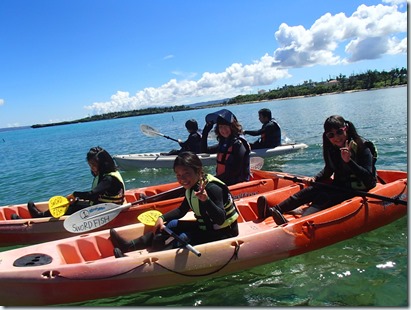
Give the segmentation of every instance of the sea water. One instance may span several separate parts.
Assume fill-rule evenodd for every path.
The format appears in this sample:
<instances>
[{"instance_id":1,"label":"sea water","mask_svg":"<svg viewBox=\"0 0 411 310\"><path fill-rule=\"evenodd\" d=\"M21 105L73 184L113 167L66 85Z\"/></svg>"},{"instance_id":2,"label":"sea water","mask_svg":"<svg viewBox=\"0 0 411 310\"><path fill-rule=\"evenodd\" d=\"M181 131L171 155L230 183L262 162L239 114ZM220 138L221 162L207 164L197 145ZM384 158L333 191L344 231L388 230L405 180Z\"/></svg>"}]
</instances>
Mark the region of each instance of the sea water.
<instances>
[{"instance_id":1,"label":"sea water","mask_svg":"<svg viewBox=\"0 0 411 310\"><path fill-rule=\"evenodd\" d=\"M209 280L200 280L195 283L123 296L73 304L85 306L348 306L408 306L408 224L406 216L387 226L337 244L302 255L230 275ZM207 114L221 108L207 108L180 112L176 112L33 129L29 128L9 131L0 131L0 167L3 177L0 185L0 205L24 203L30 200L44 201L55 195L66 195L76 190L81 191L90 189L92 178L85 157L91 147L99 145L108 150L111 155L150 152L164 152L179 147L177 143L164 137L147 137L140 130L140 124L148 124L171 138L186 140L188 135L183 124L187 119L195 118L202 129ZM252 103L223 107L232 111L246 130L255 130L262 127L258 119L258 109L269 108L281 126L284 140L306 143L308 148L296 153L265 159L263 170L283 171L294 174L313 176L323 167L322 150L323 121L330 115L338 114L354 123L359 134L375 143L378 149L377 168L407 171L407 87L386 89ZM121 172L128 188L132 188L176 181L171 169L139 169L134 171ZM251 142L258 138L246 136ZM205 168L212 173L215 167Z\"/></svg>"}]
</instances>

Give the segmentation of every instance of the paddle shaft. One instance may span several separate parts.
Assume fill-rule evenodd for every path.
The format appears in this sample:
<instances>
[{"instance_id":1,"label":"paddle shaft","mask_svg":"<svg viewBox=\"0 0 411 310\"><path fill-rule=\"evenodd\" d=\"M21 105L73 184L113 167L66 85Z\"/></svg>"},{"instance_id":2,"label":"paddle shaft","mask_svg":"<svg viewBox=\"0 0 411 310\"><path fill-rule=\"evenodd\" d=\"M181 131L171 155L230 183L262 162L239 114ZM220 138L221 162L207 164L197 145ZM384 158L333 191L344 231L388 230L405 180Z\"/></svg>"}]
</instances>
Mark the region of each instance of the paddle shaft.
<instances>
[{"instance_id":1,"label":"paddle shaft","mask_svg":"<svg viewBox=\"0 0 411 310\"><path fill-rule=\"evenodd\" d=\"M179 141L178 140L173 138L160 133L161 137L162 135L163 137L171 140L179 143Z\"/></svg>"},{"instance_id":2,"label":"paddle shaft","mask_svg":"<svg viewBox=\"0 0 411 310\"><path fill-rule=\"evenodd\" d=\"M200 257L201 255L202 254L191 245L188 243L166 226L164 224L163 229L164 230L170 235L184 245L186 248L197 256Z\"/></svg>"},{"instance_id":3,"label":"paddle shaft","mask_svg":"<svg viewBox=\"0 0 411 310\"><path fill-rule=\"evenodd\" d=\"M132 206L140 203L147 202L155 202L160 200L171 199L166 197L170 196L174 196L171 198L175 198L177 193L177 196L183 193L185 190L183 186L179 186L179 187L154 195L146 197L124 205L120 205L116 208L104 211L100 213L95 214L88 218L88 220L107 214L120 211L124 209L127 209Z\"/></svg>"},{"instance_id":4,"label":"paddle shaft","mask_svg":"<svg viewBox=\"0 0 411 310\"><path fill-rule=\"evenodd\" d=\"M367 192L353 189L346 188L333 185L319 182L313 182L313 181L309 183L314 186L320 186L326 188L335 190L339 190L349 192L354 194L357 196L364 196L392 202L395 204L400 204L407 205L407 201L402 200L397 198L393 198ZM295 176L288 176L277 174L277 177L281 178L295 182L305 182L305 180L301 178L299 178Z\"/></svg>"}]
</instances>

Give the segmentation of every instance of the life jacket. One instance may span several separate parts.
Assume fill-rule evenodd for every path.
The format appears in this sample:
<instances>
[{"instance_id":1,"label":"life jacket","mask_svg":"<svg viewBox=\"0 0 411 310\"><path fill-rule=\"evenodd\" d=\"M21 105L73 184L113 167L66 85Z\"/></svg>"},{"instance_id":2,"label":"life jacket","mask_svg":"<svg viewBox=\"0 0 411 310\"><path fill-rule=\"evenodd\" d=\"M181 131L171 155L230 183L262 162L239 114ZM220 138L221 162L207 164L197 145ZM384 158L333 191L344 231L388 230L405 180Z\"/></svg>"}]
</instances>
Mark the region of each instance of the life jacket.
<instances>
[{"instance_id":1,"label":"life jacket","mask_svg":"<svg viewBox=\"0 0 411 310\"><path fill-rule=\"evenodd\" d=\"M369 148L371 153L373 157L373 168L372 172L375 178L377 177L376 174L376 168L375 164L377 160L378 154L377 150L375 146L371 141L367 140L363 140L364 149ZM363 182L354 174L349 175L350 181L350 185L352 189L361 190L367 190L367 188ZM356 163L358 160L358 144L353 140L349 141L349 146L352 152L351 153L351 159L355 161ZM330 166L335 170L336 170L335 166L331 159L329 161Z\"/></svg>"},{"instance_id":2,"label":"life jacket","mask_svg":"<svg viewBox=\"0 0 411 310\"><path fill-rule=\"evenodd\" d=\"M239 136L239 137L234 139L230 146L223 152L218 152L216 159L216 176L220 175L224 173L226 169L226 163L229 157L232 155L233 147L237 140L238 139L242 142L245 147L246 147L247 153L249 155L251 148L248 142L243 136ZM243 170L244 168L243 174L245 175L249 175L250 171L249 160L244 163Z\"/></svg>"},{"instance_id":3,"label":"life jacket","mask_svg":"<svg viewBox=\"0 0 411 310\"><path fill-rule=\"evenodd\" d=\"M261 134L260 143L265 144L266 144L267 140L267 136L266 132L264 132ZM270 123L277 124L278 127L280 127L278 123L274 120L276 119L271 119L267 124L266 122L266 126ZM274 136L276 137L271 137L271 139L273 139L277 140L278 138L281 139L281 134L280 137Z\"/></svg>"},{"instance_id":4,"label":"life jacket","mask_svg":"<svg viewBox=\"0 0 411 310\"><path fill-rule=\"evenodd\" d=\"M199 224L199 228L202 230L207 230L212 229L205 221L201 214L200 209L200 202L198 198L195 194L195 191L191 189L186 189L185 196ZM213 230L218 230L229 226L236 221L239 215L235 206L234 201L230 193L228 193L229 196L227 201L224 206L224 209L226 213L226 219L223 224L219 225L217 224L213 224L212 227ZM213 182L217 184L222 187L226 187L225 183L220 180L212 175L207 173L206 178L207 183Z\"/></svg>"},{"instance_id":5,"label":"life jacket","mask_svg":"<svg viewBox=\"0 0 411 310\"><path fill-rule=\"evenodd\" d=\"M125 185L120 173L117 171L116 171L108 173L103 175L109 175L119 180L122 184L123 185L121 190L116 194L115 195L111 195L107 192L102 194L98 197L98 202L101 203L108 203L123 204L124 202L124 191ZM96 187L99 182L99 176L96 176L93 181L92 186L92 190ZM92 205L93 203L94 202L89 203Z\"/></svg>"}]
</instances>

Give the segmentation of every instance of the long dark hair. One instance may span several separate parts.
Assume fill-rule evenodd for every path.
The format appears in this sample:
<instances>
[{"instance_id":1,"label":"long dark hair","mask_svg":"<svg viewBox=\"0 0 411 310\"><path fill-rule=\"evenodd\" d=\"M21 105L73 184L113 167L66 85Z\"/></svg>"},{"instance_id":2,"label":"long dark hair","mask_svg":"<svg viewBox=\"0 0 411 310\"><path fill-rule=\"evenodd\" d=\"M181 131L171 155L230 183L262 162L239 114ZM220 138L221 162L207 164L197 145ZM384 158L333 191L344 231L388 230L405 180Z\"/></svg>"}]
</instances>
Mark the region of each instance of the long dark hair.
<instances>
[{"instance_id":1,"label":"long dark hair","mask_svg":"<svg viewBox=\"0 0 411 310\"><path fill-rule=\"evenodd\" d=\"M336 130L343 127L347 127L346 128L347 137L348 141L353 140L355 141L361 151L363 149L364 145L362 137L358 134L356 129L353 123L349 121L344 119L341 115L332 115L326 119L324 123L323 144L323 153L325 158L326 154L330 149L334 147L325 134L333 129Z\"/></svg>"},{"instance_id":2,"label":"long dark hair","mask_svg":"<svg viewBox=\"0 0 411 310\"><path fill-rule=\"evenodd\" d=\"M94 161L98 164L99 174L103 174L116 171L116 166L114 161L110 154L104 149L99 146L95 146L97 147L92 147L88 152L86 158L87 162Z\"/></svg>"}]
</instances>

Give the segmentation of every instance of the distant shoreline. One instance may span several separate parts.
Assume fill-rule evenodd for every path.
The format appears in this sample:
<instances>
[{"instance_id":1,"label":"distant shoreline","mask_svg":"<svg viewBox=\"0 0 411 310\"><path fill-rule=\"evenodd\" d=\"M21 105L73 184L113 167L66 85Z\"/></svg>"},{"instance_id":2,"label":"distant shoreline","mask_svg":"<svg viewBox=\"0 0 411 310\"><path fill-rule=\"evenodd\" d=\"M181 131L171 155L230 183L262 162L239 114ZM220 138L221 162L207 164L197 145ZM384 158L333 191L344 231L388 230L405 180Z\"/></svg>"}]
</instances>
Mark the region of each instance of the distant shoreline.
<instances>
[{"instance_id":1,"label":"distant shoreline","mask_svg":"<svg viewBox=\"0 0 411 310\"><path fill-rule=\"evenodd\" d=\"M90 117L83 119L76 120L57 123L44 124L40 124L29 126L32 128L40 128L45 127L65 125L79 123L89 122L101 120L106 120L118 118L122 118L131 117L154 114L197 109L201 109L213 107L223 107L233 105L249 104L263 102L283 100L298 99L329 95L350 93L392 88L405 87L408 85L404 84L402 85L396 85L385 87L376 88L370 89L358 89L342 91L335 91L326 93L318 94L314 94L298 96L293 96L281 98L262 100L251 101L234 103L227 103L227 101L223 101L219 103L207 104L199 106L193 107L191 106L196 104L184 106L175 106L172 111L169 111L169 108L156 108L155 111L148 112L147 109L123 112L119 112L106 114L95 117Z\"/></svg>"},{"instance_id":2,"label":"distant shoreline","mask_svg":"<svg viewBox=\"0 0 411 310\"><path fill-rule=\"evenodd\" d=\"M66 125L80 123L119 118L133 117L138 116L177 111L200 109L215 107L220 107L233 105L250 104L264 102L295 99L300 99L321 96L359 92L393 88L406 87L409 85L408 84L396 85L370 89L357 89L342 91L336 91L320 94L312 94L308 95L294 96L272 99L249 101L228 104L226 99L218 103L215 101L211 104L204 103L202 106L197 103L188 105L176 106L171 109L169 108L154 108L130 111L111 113L70 121L54 123L14 127L0 128L0 132L5 131L17 130L31 128L33 129L46 127Z\"/></svg>"}]
</instances>

